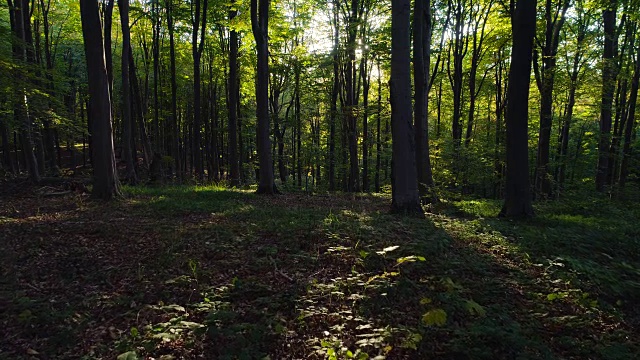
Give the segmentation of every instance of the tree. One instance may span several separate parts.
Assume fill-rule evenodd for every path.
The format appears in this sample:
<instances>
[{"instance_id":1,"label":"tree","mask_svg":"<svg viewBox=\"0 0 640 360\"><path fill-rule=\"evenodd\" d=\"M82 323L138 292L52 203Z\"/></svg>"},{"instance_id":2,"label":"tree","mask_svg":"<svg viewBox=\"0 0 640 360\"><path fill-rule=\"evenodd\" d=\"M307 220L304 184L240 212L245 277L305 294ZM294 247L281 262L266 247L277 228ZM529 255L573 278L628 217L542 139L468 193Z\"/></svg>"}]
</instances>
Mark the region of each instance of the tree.
<instances>
[{"instance_id":1,"label":"tree","mask_svg":"<svg viewBox=\"0 0 640 360\"><path fill-rule=\"evenodd\" d=\"M193 161L197 178L202 179L204 175L202 160L201 143L201 129L202 123L201 100L201 71L200 67L202 54L204 49L206 30L208 0L203 0L203 5L200 0L195 0L191 2L192 20L192 55L194 63L193 72L194 79L193 86L194 101L193 102L194 107L193 112L193 142L192 146L193 152ZM198 42L198 33L200 30L200 39Z\"/></svg>"},{"instance_id":2,"label":"tree","mask_svg":"<svg viewBox=\"0 0 640 360\"><path fill-rule=\"evenodd\" d=\"M251 0L251 19L252 31L256 42L257 60L256 91L256 98L257 130L256 138L259 161L259 181L257 193L262 194L273 194L278 192L274 182L274 177L271 153L271 142L269 136L270 123L269 118L269 91L268 93L269 79L268 46L268 30L269 8L270 0Z\"/></svg>"},{"instance_id":3,"label":"tree","mask_svg":"<svg viewBox=\"0 0 640 360\"><path fill-rule=\"evenodd\" d=\"M419 198L415 158L414 131L412 121L410 56L410 15L411 9L409 0L392 0L392 41L390 89L391 95L392 151L392 212L422 214Z\"/></svg>"},{"instance_id":4,"label":"tree","mask_svg":"<svg viewBox=\"0 0 640 360\"><path fill-rule=\"evenodd\" d=\"M101 30L98 5L96 1L80 1L80 7L88 76L89 108L89 115L91 126L93 156L92 160L94 181L92 193L93 197L105 200L109 200L120 196L119 184L116 167L112 132L111 101L107 72L105 61L105 54Z\"/></svg>"},{"instance_id":5,"label":"tree","mask_svg":"<svg viewBox=\"0 0 640 360\"><path fill-rule=\"evenodd\" d=\"M433 181L429 153L428 118L428 88L429 62L431 38L431 21L430 4L429 0L415 0L414 17L413 59L415 92L414 96L415 106L414 122L415 128L415 139L416 149L415 153L418 187L421 198L426 199L434 196L430 193L433 185Z\"/></svg>"},{"instance_id":6,"label":"tree","mask_svg":"<svg viewBox=\"0 0 640 360\"><path fill-rule=\"evenodd\" d=\"M131 114L130 88L129 67L130 36L129 23L129 0L118 0L118 4L122 28L122 56L121 67L122 87L121 91L122 103L123 150L126 165L126 180L131 184L136 184L138 180L135 167L135 143L133 137L133 129L134 125Z\"/></svg>"},{"instance_id":7,"label":"tree","mask_svg":"<svg viewBox=\"0 0 640 360\"><path fill-rule=\"evenodd\" d=\"M544 43L540 45L542 54L542 69L538 64L538 60L534 61L534 66L536 78L536 82L539 90L541 99L540 114L540 129L538 141L538 148L536 164L535 188L537 194L544 197L550 196L552 191L550 171L549 170L549 160L551 132L553 116L553 95L557 56L560 34L561 29L565 22L565 14L568 9L570 4L570 0L563 0L554 7L551 0L545 0L545 26ZM536 48L536 55L538 51Z\"/></svg>"},{"instance_id":8,"label":"tree","mask_svg":"<svg viewBox=\"0 0 640 360\"><path fill-rule=\"evenodd\" d=\"M528 101L532 59L533 41L536 25L536 0L518 0L512 12L512 29L513 37L511 63L509 74L507 94L508 99L506 113L506 170L505 201L499 215L509 217L533 217L533 211L529 178L528 139Z\"/></svg>"},{"instance_id":9,"label":"tree","mask_svg":"<svg viewBox=\"0 0 640 360\"><path fill-rule=\"evenodd\" d=\"M28 109L29 99L27 95L25 79L20 68L16 68L14 78L14 117L16 121L20 126L20 140L31 182L37 183L40 182L40 171L34 150L34 145L32 133L32 119ZM17 0L15 7L11 0L8 0L13 33L13 58L16 63L21 64L28 62L33 63L33 50L30 46L31 42L30 23L30 9L28 0Z\"/></svg>"},{"instance_id":10,"label":"tree","mask_svg":"<svg viewBox=\"0 0 640 360\"><path fill-rule=\"evenodd\" d=\"M604 36L603 66L602 77L602 92L600 116L600 132L598 144L598 158L595 182L596 191L603 192L607 183L607 177L609 169L609 150L611 139L610 139L612 120L612 112L615 81L617 74L617 67L615 59L616 53L616 13L618 2L617 0L610 0L607 4L606 8L603 12Z\"/></svg>"},{"instance_id":11,"label":"tree","mask_svg":"<svg viewBox=\"0 0 640 360\"><path fill-rule=\"evenodd\" d=\"M240 182L240 173L238 156L237 135L237 122L238 114L237 110L238 94L238 77L237 73L238 67L238 34L235 29L231 29L229 43L230 52L229 57L228 99L228 109L229 113L228 130L229 134L228 147L228 153L230 172L230 186L238 186ZM234 7L236 2L232 2L232 7L229 12L229 19L232 20L236 17L237 11Z\"/></svg>"}]
</instances>

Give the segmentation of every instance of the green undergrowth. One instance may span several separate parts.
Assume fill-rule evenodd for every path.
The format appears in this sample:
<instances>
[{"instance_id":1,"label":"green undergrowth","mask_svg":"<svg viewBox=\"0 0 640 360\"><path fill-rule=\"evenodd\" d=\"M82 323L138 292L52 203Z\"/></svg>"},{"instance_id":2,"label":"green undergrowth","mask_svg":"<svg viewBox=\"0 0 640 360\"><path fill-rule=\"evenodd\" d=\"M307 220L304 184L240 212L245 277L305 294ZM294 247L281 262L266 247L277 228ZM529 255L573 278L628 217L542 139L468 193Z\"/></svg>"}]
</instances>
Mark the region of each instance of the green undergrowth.
<instances>
[{"instance_id":1,"label":"green undergrowth","mask_svg":"<svg viewBox=\"0 0 640 360\"><path fill-rule=\"evenodd\" d=\"M426 358L453 359L628 359L640 356L638 329L640 318L633 301L639 297L638 211L631 203L577 198L536 204L536 219L518 222L496 218L501 203L487 200L445 201L428 209L425 220L389 214L388 196L292 193L270 197L216 187L170 187L125 187L125 200L107 205L69 197L49 206L38 204L38 210L3 217L9 232L22 235L19 242L3 242L3 304L10 304L1 317L9 335L0 346L0 358L27 358L37 353L46 358L273 359L403 359ZM61 234L41 240L38 234Z\"/></svg>"}]
</instances>

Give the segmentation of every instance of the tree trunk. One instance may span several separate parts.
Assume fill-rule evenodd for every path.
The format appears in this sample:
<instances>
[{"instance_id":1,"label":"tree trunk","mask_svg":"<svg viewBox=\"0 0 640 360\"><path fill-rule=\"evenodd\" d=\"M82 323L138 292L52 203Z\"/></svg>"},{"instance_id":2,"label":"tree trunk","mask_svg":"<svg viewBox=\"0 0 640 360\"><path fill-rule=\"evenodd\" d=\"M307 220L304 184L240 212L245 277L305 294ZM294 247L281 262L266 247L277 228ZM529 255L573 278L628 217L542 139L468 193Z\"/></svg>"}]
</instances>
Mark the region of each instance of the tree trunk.
<instances>
[{"instance_id":1,"label":"tree trunk","mask_svg":"<svg viewBox=\"0 0 640 360\"><path fill-rule=\"evenodd\" d=\"M167 0L167 25L169 33L170 47L170 65L171 87L171 99L172 129L172 155L174 158L174 162L176 177L180 183L182 179L182 174L180 148L180 136L177 103L177 90L176 67L175 41L174 36L173 11L173 0Z\"/></svg>"},{"instance_id":2,"label":"tree trunk","mask_svg":"<svg viewBox=\"0 0 640 360\"><path fill-rule=\"evenodd\" d=\"M367 55L365 54L362 59L362 69L361 74L363 85L363 138L362 143L363 155L362 188L363 192L370 192L369 175L369 142L368 115L368 100L370 85L370 81L369 68L367 62Z\"/></svg>"},{"instance_id":3,"label":"tree trunk","mask_svg":"<svg viewBox=\"0 0 640 360\"><path fill-rule=\"evenodd\" d=\"M607 7L603 12L604 32L604 42L602 82L602 93L600 119L600 133L598 145L598 159L596 177L595 181L596 191L600 192L604 192L607 184L607 178L609 166L609 153L612 118L612 107L615 84L615 80L617 75L617 66L615 62L616 24L616 13L618 1L614 0L610 0Z\"/></svg>"},{"instance_id":4,"label":"tree trunk","mask_svg":"<svg viewBox=\"0 0 640 360\"><path fill-rule=\"evenodd\" d=\"M122 116L123 138L123 146L124 158L126 165L126 181L133 185L138 182L135 166L135 144L132 136L133 124L131 114L130 88L129 67L130 38L129 23L129 0L118 0L118 5L120 14L120 18L122 26L122 58L121 65L122 87L121 91L122 101Z\"/></svg>"},{"instance_id":5,"label":"tree trunk","mask_svg":"<svg viewBox=\"0 0 640 360\"><path fill-rule=\"evenodd\" d=\"M542 51L542 67L540 75L536 70L536 76L541 99L540 116L540 128L538 142L538 147L536 165L535 185L536 193L542 197L550 197L552 192L551 177L549 169L550 153L550 144L553 114L553 94L556 64L557 51L559 42L559 34L565 20L565 14L571 2L565 0L561 9L554 11L551 0L546 0L545 5L545 20L546 24L545 35L545 42ZM556 18L552 18L552 12L556 14Z\"/></svg>"},{"instance_id":6,"label":"tree trunk","mask_svg":"<svg viewBox=\"0 0 640 360\"><path fill-rule=\"evenodd\" d=\"M422 214L422 210L420 206L417 179L414 137L412 121L410 54L410 17L411 9L409 0L392 0L392 40L390 89L391 93L392 141L392 212Z\"/></svg>"},{"instance_id":7,"label":"tree trunk","mask_svg":"<svg viewBox=\"0 0 640 360\"><path fill-rule=\"evenodd\" d=\"M229 113L228 130L229 135L228 144L228 154L230 178L230 186L235 187L240 184L240 173L238 157L237 134L238 127L237 122L238 115L237 111L238 93L238 77L237 73L238 67L238 35L235 30L231 30L229 43L230 53L229 58L228 101L228 109ZM229 11L229 18L231 22L237 16L237 10L233 9ZM233 1L231 6L235 7L235 1Z\"/></svg>"},{"instance_id":8,"label":"tree trunk","mask_svg":"<svg viewBox=\"0 0 640 360\"><path fill-rule=\"evenodd\" d=\"M193 136L192 140L193 158L193 162L197 179L202 180L204 174L202 161L201 140L201 129L202 125L201 114L201 59L204 47L207 15L208 0L204 0L202 8L200 0L195 0L195 12L192 11L192 54L194 62L194 81L193 85L194 97L193 126ZM201 37L198 43L198 31Z\"/></svg>"},{"instance_id":9,"label":"tree trunk","mask_svg":"<svg viewBox=\"0 0 640 360\"><path fill-rule=\"evenodd\" d=\"M92 125L91 130L93 142L93 159L94 181L92 197L109 200L120 195L118 176L116 167L112 133L112 125L109 88L103 43L101 33L98 3L94 1L81 1L81 16L88 74L88 85L90 101L89 116Z\"/></svg>"},{"instance_id":10,"label":"tree trunk","mask_svg":"<svg viewBox=\"0 0 640 360\"><path fill-rule=\"evenodd\" d=\"M134 103L134 107L136 115L136 120L133 122L137 122L143 147L143 157L146 165L150 166L152 159L152 155L151 144L146 130L144 118L143 104L142 95L138 83L135 65L131 47L129 49L129 70L130 74L129 79L131 86Z\"/></svg>"},{"instance_id":11,"label":"tree trunk","mask_svg":"<svg viewBox=\"0 0 640 360\"><path fill-rule=\"evenodd\" d=\"M16 123L20 127L19 132L20 141L25 161L25 165L29 173L30 180L35 183L40 182L40 172L34 150L31 119L28 110L28 100L25 80L20 69L16 67L14 75L14 97L13 112ZM26 27L30 25L30 21L29 0L18 0L14 6L11 0L8 0L13 33L14 35L12 47L14 60L19 64L27 61L28 55ZM18 143L14 139L14 144Z\"/></svg>"},{"instance_id":12,"label":"tree trunk","mask_svg":"<svg viewBox=\"0 0 640 360\"><path fill-rule=\"evenodd\" d=\"M357 103L355 62L356 60L356 41L358 22L359 18L358 13L359 4L358 0L351 0L351 5L348 23L348 31L347 48L348 58L346 66L345 82L347 97L346 95L347 117L347 135L349 155L349 174L347 187L347 191L351 192L355 192L359 191L359 177L357 133L357 118L356 107Z\"/></svg>"},{"instance_id":13,"label":"tree trunk","mask_svg":"<svg viewBox=\"0 0 640 360\"><path fill-rule=\"evenodd\" d=\"M428 96L430 43L431 24L430 5L429 0L415 0L413 32L414 30L413 49L414 85L415 89L414 98L415 106L414 120L415 132L415 143L416 145L415 156L418 186L420 197L426 201L432 201L433 195L431 191L433 183L429 153L428 120Z\"/></svg>"},{"instance_id":14,"label":"tree trunk","mask_svg":"<svg viewBox=\"0 0 640 360\"><path fill-rule=\"evenodd\" d=\"M257 134L256 138L259 161L259 181L257 193L262 194L273 194L278 192L274 182L274 177L272 159L270 150L271 144L269 135L270 127L268 101L269 72L268 53L268 36L269 0L251 0L251 22L253 35L256 41L257 59L256 91L257 115Z\"/></svg>"},{"instance_id":15,"label":"tree trunk","mask_svg":"<svg viewBox=\"0 0 640 360\"><path fill-rule=\"evenodd\" d=\"M382 98L382 88L381 69L381 65L378 57L377 65L378 75L377 80L378 90L377 103L376 126L376 166L374 184L376 193L381 191L380 177L381 165L382 146L381 139L381 120Z\"/></svg>"},{"instance_id":16,"label":"tree trunk","mask_svg":"<svg viewBox=\"0 0 640 360\"><path fill-rule=\"evenodd\" d=\"M620 169L619 185L622 190L625 187L627 178L629 173L629 163L631 159L632 151L631 145L635 124L636 124L635 117L637 101L640 83L640 47L638 47L637 54L635 60L635 68L631 86L630 98L629 101L629 110L628 110L625 123L624 134L623 157Z\"/></svg>"},{"instance_id":17,"label":"tree trunk","mask_svg":"<svg viewBox=\"0 0 640 360\"><path fill-rule=\"evenodd\" d=\"M536 0L519 0L515 5L512 16L512 25L513 41L507 93L506 136L506 168L505 201L500 215L508 217L533 217L533 211L529 178L528 139L528 103L533 43L536 25Z\"/></svg>"},{"instance_id":18,"label":"tree trunk","mask_svg":"<svg viewBox=\"0 0 640 360\"><path fill-rule=\"evenodd\" d=\"M114 4L114 0L104 0L103 5L102 13L104 18L102 23L104 34L104 48L106 69L107 73L108 85L109 94L113 94L113 67L112 44L112 17Z\"/></svg>"},{"instance_id":19,"label":"tree trunk","mask_svg":"<svg viewBox=\"0 0 640 360\"><path fill-rule=\"evenodd\" d=\"M336 135L336 123L338 115L337 104L340 84L339 75L339 28L338 5L337 0L333 0L333 38L334 42L333 49L333 82L331 96L329 130L329 191L336 191L335 175L336 153L335 155ZM299 185L301 181L301 177L299 178Z\"/></svg>"}]
</instances>

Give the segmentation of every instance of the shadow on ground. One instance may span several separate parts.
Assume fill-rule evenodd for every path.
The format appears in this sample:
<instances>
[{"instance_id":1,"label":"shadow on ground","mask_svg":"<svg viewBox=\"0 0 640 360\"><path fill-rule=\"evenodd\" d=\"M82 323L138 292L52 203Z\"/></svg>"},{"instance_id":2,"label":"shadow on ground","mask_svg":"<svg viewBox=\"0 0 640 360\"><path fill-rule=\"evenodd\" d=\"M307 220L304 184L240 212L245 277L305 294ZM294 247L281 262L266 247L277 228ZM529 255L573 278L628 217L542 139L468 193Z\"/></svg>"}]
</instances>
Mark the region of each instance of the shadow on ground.
<instances>
[{"instance_id":1,"label":"shadow on ground","mask_svg":"<svg viewBox=\"0 0 640 360\"><path fill-rule=\"evenodd\" d=\"M545 243L526 242L531 233L540 233L541 224L518 225L493 219L432 214L425 220L408 219L387 214L389 198L374 196L292 194L268 198L241 191L191 187L147 188L127 188L127 199L111 204L89 202L81 194L46 199L27 192L1 195L5 207L0 213L1 235L0 358L113 358L124 353L140 357L197 359L312 358L468 359L619 358L637 355L638 334L626 320L624 307L600 300L600 295L570 277L576 266L564 252L554 253ZM571 249L569 242L558 245L558 249ZM583 281L583 274L576 270L575 278Z\"/></svg>"}]
</instances>

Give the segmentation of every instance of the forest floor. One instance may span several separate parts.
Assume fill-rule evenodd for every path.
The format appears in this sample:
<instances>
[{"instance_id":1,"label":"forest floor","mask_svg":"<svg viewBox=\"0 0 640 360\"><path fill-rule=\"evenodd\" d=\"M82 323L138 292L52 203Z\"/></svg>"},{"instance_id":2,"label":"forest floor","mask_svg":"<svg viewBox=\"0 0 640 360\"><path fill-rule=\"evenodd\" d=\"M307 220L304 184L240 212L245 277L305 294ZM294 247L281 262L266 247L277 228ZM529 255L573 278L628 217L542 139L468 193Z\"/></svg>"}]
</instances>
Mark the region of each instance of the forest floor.
<instances>
[{"instance_id":1,"label":"forest floor","mask_svg":"<svg viewBox=\"0 0 640 360\"><path fill-rule=\"evenodd\" d=\"M581 196L536 204L537 218L518 222L495 218L501 203L489 200L446 201L427 209L425 220L389 215L389 196L291 193L270 198L246 191L207 187L127 187L124 200L108 203L90 201L86 194L72 192L49 197L51 190L4 182L0 195L0 359L375 359L640 359L640 226L640 207L636 203Z\"/></svg>"}]
</instances>

